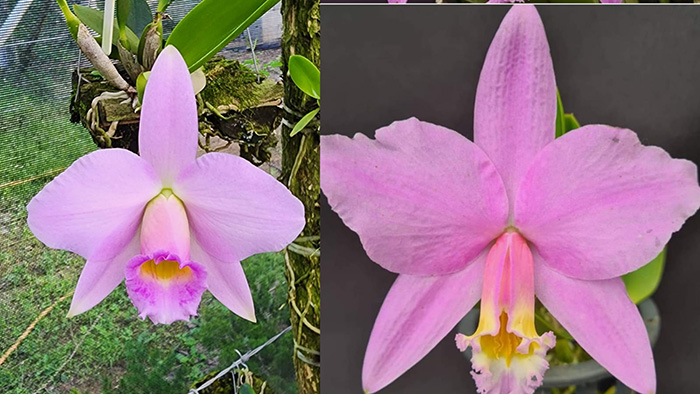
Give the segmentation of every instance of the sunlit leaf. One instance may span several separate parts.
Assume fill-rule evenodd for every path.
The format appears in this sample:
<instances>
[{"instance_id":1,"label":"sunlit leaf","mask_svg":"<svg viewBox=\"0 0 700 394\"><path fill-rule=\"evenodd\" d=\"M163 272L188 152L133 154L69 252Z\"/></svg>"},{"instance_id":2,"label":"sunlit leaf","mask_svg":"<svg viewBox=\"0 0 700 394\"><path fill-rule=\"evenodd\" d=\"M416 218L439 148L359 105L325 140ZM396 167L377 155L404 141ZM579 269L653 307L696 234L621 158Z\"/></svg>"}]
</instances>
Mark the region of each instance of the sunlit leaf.
<instances>
[{"instance_id":1,"label":"sunlit leaf","mask_svg":"<svg viewBox=\"0 0 700 394\"><path fill-rule=\"evenodd\" d=\"M217 53L266 12L280 0L203 0L188 13L176 26L168 38L166 45L174 45L183 56L191 72L197 69Z\"/></svg>"},{"instance_id":2,"label":"sunlit leaf","mask_svg":"<svg viewBox=\"0 0 700 394\"><path fill-rule=\"evenodd\" d=\"M311 61L304 57L299 55L294 55L290 57L288 66L290 75L294 83L305 93L313 98L320 99L320 73L318 69Z\"/></svg>"}]
</instances>

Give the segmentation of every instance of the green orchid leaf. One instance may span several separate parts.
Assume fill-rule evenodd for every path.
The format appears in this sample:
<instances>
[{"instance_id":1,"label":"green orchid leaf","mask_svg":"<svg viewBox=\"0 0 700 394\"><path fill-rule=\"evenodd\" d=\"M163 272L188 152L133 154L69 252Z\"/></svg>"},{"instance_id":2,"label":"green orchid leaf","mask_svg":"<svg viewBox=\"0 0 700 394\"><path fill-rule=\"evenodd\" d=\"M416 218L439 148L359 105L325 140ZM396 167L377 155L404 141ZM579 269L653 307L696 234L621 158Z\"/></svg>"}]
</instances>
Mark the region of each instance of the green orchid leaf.
<instances>
[{"instance_id":1,"label":"green orchid leaf","mask_svg":"<svg viewBox=\"0 0 700 394\"><path fill-rule=\"evenodd\" d=\"M68 28L74 40L77 40L77 33L79 26L81 22L78 17L71 12L70 8L65 0L56 0L63 14Z\"/></svg>"},{"instance_id":2,"label":"green orchid leaf","mask_svg":"<svg viewBox=\"0 0 700 394\"><path fill-rule=\"evenodd\" d=\"M247 383L241 385L238 392L241 394L255 394L255 392L251 385Z\"/></svg>"},{"instance_id":3,"label":"green orchid leaf","mask_svg":"<svg viewBox=\"0 0 700 394\"><path fill-rule=\"evenodd\" d=\"M143 97L145 90L146 85L148 78L150 75L150 71L148 71L141 73L137 78L136 84L136 88L138 95L139 101L142 105L143 103Z\"/></svg>"},{"instance_id":4,"label":"green orchid leaf","mask_svg":"<svg viewBox=\"0 0 700 394\"><path fill-rule=\"evenodd\" d=\"M266 12L281 0L203 0L192 9L176 26L168 38L166 45L174 45L182 55L188 65L190 72L194 71L217 53Z\"/></svg>"},{"instance_id":5,"label":"green orchid leaf","mask_svg":"<svg viewBox=\"0 0 700 394\"><path fill-rule=\"evenodd\" d=\"M294 55L290 57L288 66L290 75L294 83L307 95L316 99L320 99L320 71L311 61L304 57L299 55Z\"/></svg>"},{"instance_id":6,"label":"green orchid leaf","mask_svg":"<svg viewBox=\"0 0 700 394\"><path fill-rule=\"evenodd\" d=\"M622 277L631 300L636 304L644 300L653 294L659 285L662 276L666 253L665 247L660 254L649 263L637 270L627 274Z\"/></svg>"},{"instance_id":7,"label":"green orchid leaf","mask_svg":"<svg viewBox=\"0 0 700 394\"><path fill-rule=\"evenodd\" d=\"M73 9L74 13L81 21L85 25L99 34L102 35L103 12L92 8L74 4ZM131 50L138 48L139 39L133 31L127 27L125 33ZM113 43L115 46L119 39L118 25L115 23L113 30Z\"/></svg>"},{"instance_id":8,"label":"green orchid leaf","mask_svg":"<svg viewBox=\"0 0 700 394\"><path fill-rule=\"evenodd\" d=\"M142 32L149 23L153 21L154 18L153 13L147 1L145 0L131 0L131 11L127 20L127 25L132 31L137 32Z\"/></svg>"},{"instance_id":9,"label":"green orchid leaf","mask_svg":"<svg viewBox=\"0 0 700 394\"><path fill-rule=\"evenodd\" d=\"M564 110L560 94L557 89L557 109L556 124L555 139L563 135L572 130L579 128L580 124L572 113L567 114Z\"/></svg>"},{"instance_id":10,"label":"green orchid leaf","mask_svg":"<svg viewBox=\"0 0 700 394\"><path fill-rule=\"evenodd\" d=\"M565 128L566 132L576 129L581 127L579 123L573 114L565 114L564 117L565 124Z\"/></svg>"},{"instance_id":11,"label":"green orchid leaf","mask_svg":"<svg viewBox=\"0 0 700 394\"><path fill-rule=\"evenodd\" d=\"M159 0L157 7L157 12L161 13L165 12L165 11L167 8L174 0Z\"/></svg>"},{"instance_id":12,"label":"green orchid leaf","mask_svg":"<svg viewBox=\"0 0 700 394\"><path fill-rule=\"evenodd\" d=\"M565 128L565 116L560 94L557 89L557 108L556 121L555 138L558 138L567 132Z\"/></svg>"},{"instance_id":13,"label":"green orchid leaf","mask_svg":"<svg viewBox=\"0 0 700 394\"><path fill-rule=\"evenodd\" d=\"M290 134L290 137L294 136L304 128L316 115L319 112L320 108L316 108L308 113L297 122Z\"/></svg>"},{"instance_id":14,"label":"green orchid leaf","mask_svg":"<svg viewBox=\"0 0 700 394\"><path fill-rule=\"evenodd\" d=\"M118 25L120 30L126 27L127 21L131 10L132 0L116 0L116 16Z\"/></svg>"},{"instance_id":15,"label":"green orchid leaf","mask_svg":"<svg viewBox=\"0 0 700 394\"><path fill-rule=\"evenodd\" d=\"M119 40L124 48L130 49L130 45L126 36L127 21L130 15L132 3L132 0L116 0L116 16L119 32Z\"/></svg>"}]
</instances>

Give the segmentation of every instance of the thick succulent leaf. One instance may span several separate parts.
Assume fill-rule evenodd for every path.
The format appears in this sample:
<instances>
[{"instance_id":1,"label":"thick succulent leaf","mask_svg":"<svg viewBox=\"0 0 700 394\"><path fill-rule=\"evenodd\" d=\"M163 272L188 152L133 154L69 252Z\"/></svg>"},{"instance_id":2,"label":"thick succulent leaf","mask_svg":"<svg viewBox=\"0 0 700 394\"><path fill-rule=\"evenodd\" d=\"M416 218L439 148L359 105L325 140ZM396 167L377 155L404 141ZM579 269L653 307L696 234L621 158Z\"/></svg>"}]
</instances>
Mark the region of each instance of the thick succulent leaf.
<instances>
[{"instance_id":1,"label":"thick succulent leaf","mask_svg":"<svg viewBox=\"0 0 700 394\"><path fill-rule=\"evenodd\" d=\"M280 0L203 0L186 15L177 25L169 37L166 45L174 45L183 56L191 73L212 57L278 2Z\"/></svg>"}]
</instances>

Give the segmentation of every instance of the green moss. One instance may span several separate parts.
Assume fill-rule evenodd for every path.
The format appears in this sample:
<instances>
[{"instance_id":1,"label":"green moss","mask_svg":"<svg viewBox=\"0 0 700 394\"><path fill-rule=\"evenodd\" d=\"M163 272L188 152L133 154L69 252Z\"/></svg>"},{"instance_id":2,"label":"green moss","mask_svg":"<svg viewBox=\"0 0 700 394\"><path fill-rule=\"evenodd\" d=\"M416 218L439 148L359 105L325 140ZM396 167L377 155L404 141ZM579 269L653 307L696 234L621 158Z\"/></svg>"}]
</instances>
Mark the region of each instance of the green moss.
<instances>
[{"instance_id":1,"label":"green moss","mask_svg":"<svg viewBox=\"0 0 700 394\"><path fill-rule=\"evenodd\" d=\"M224 105L235 104L239 110L249 108L258 104L259 100L256 87L257 81L257 76L254 72L243 66L237 61L218 57L213 59L204 65L204 71L207 77L207 85L201 93L203 100L216 107Z\"/></svg>"}]
</instances>

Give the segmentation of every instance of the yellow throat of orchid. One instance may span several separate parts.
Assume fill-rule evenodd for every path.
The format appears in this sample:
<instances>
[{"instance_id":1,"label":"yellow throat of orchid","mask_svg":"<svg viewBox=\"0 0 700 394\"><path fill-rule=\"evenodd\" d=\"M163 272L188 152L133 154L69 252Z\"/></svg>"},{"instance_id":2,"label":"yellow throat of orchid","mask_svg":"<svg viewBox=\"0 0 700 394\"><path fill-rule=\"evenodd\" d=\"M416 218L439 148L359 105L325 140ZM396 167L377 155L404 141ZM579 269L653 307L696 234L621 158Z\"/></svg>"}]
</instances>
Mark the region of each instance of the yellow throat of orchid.
<instances>
[{"instance_id":1,"label":"yellow throat of orchid","mask_svg":"<svg viewBox=\"0 0 700 394\"><path fill-rule=\"evenodd\" d=\"M174 279L182 279L186 280L190 278L192 274L190 267L187 266L180 268L178 261L166 260L157 263L152 259L141 265L140 272L143 277L146 277L166 283Z\"/></svg>"},{"instance_id":2,"label":"yellow throat of orchid","mask_svg":"<svg viewBox=\"0 0 700 394\"><path fill-rule=\"evenodd\" d=\"M516 394L531 394L541 385L542 377L549 365L544 357L546 353L555 343L554 335L550 332L538 337L534 323L534 276L532 255L526 240L518 232L508 231L500 236L490 250L485 265L479 324L475 333L469 336L458 334L456 338L457 346L463 351L471 345L472 351L472 374L476 382L480 393L489 394L505 392Z\"/></svg>"}]
</instances>

